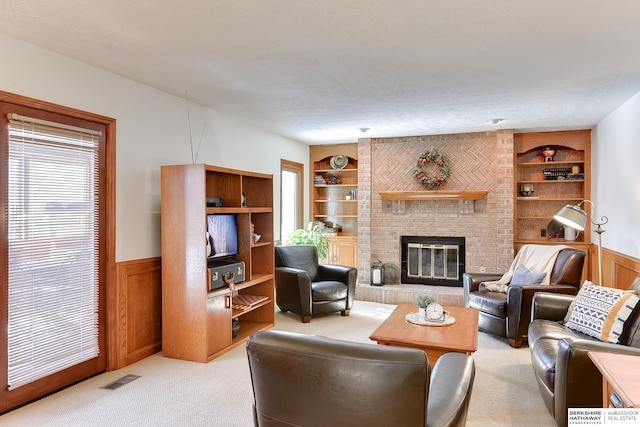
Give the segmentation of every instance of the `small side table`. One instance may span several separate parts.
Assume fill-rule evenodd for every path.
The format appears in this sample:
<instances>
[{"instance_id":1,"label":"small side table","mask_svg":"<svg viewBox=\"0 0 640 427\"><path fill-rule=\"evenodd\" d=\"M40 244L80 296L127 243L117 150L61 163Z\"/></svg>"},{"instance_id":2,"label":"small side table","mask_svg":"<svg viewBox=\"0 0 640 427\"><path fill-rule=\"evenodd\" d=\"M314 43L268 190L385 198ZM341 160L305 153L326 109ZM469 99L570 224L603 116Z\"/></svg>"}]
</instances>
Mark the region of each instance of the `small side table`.
<instances>
[{"instance_id":1,"label":"small side table","mask_svg":"<svg viewBox=\"0 0 640 427\"><path fill-rule=\"evenodd\" d=\"M620 407L611 401L611 397L614 392L622 402L623 407L630 408L640 408L640 356L601 352L588 352L588 356L594 363L603 376L603 407Z\"/></svg>"}]
</instances>

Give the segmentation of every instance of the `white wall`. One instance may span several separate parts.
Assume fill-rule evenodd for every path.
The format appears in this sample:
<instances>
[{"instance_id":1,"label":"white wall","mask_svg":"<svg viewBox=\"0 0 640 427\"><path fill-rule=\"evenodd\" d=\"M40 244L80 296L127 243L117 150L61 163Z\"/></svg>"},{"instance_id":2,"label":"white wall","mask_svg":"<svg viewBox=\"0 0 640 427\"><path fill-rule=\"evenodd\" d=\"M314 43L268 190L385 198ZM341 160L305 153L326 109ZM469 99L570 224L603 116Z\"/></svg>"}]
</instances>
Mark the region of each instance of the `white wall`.
<instances>
[{"instance_id":1,"label":"white wall","mask_svg":"<svg viewBox=\"0 0 640 427\"><path fill-rule=\"evenodd\" d=\"M596 206L595 216L597 220L604 214L610 221L603 227L606 231L602 235L604 247L640 259L640 92L603 120L594 129L592 135L592 198Z\"/></svg>"},{"instance_id":2,"label":"white wall","mask_svg":"<svg viewBox=\"0 0 640 427\"><path fill-rule=\"evenodd\" d=\"M0 80L1 90L114 118L117 122L116 155L116 260L121 261L160 256L160 188L159 169L161 165L192 163L186 101L182 99L54 53L0 34L0 57L12 59L3 62ZM205 123L201 146L197 162L274 174L274 209L275 235L279 236L279 180L280 158L305 164L305 183L308 178L308 146L261 130L213 110L189 104L194 151L196 149ZM304 203L305 217L308 217L308 194Z\"/></svg>"}]
</instances>

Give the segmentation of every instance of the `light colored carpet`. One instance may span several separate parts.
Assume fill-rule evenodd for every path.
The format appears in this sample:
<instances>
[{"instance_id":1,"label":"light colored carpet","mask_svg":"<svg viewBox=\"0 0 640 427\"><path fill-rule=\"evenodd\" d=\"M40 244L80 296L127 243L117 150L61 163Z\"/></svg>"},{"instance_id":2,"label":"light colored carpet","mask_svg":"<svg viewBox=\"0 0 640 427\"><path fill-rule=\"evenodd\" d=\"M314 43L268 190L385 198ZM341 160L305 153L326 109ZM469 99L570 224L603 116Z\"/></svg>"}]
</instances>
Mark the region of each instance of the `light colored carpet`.
<instances>
[{"instance_id":1,"label":"light colored carpet","mask_svg":"<svg viewBox=\"0 0 640 427\"><path fill-rule=\"evenodd\" d=\"M0 416L0 426L24 426L29 425L70 427L79 426L210 426L249 427L253 425L251 411L252 394L246 354L243 345L207 364L188 362L165 358L157 354L121 370L105 373L26 406ZM544 407L533 376L528 348L512 349L506 341L480 332L478 350L473 356L476 363L476 374L467 426L529 426L534 427L555 426L553 419ZM356 301L349 317L342 317L338 314L317 317L307 324L302 324L297 316L276 312L276 329L321 335L358 342L371 342L367 336L393 311L394 305ZM130 373L142 377L115 390L100 388Z\"/></svg>"}]
</instances>

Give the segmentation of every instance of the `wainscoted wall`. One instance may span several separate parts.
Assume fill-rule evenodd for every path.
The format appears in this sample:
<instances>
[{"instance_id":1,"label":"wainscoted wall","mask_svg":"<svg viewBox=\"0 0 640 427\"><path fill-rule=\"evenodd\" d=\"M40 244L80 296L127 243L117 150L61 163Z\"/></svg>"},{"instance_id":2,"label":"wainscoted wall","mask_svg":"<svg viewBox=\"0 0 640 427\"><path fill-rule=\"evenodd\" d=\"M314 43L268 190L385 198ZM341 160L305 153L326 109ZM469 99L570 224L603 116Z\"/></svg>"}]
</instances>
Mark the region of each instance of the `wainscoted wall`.
<instances>
[{"instance_id":1,"label":"wainscoted wall","mask_svg":"<svg viewBox=\"0 0 640 427\"><path fill-rule=\"evenodd\" d=\"M110 318L116 319L114 323L110 324L108 334L109 340L110 356L109 370L119 369L160 351L162 347L161 318L162 311L161 296L161 258L152 258L121 262L116 264L116 274L117 280L115 296L117 300L111 306L118 312Z\"/></svg>"},{"instance_id":2,"label":"wainscoted wall","mask_svg":"<svg viewBox=\"0 0 640 427\"><path fill-rule=\"evenodd\" d=\"M603 281L605 286L622 289L626 289L636 276L640 275L640 260L614 251L603 248L602 252L603 264ZM592 262L592 272L591 276L595 282L598 276L597 245L592 244L590 250L590 254Z\"/></svg>"},{"instance_id":3,"label":"wainscoted wall","mask_svg":"<svg viewBox=\"0 0 640 427\"><path fill-rule=\"evenodd\" d=\"M359 206L359 282L369 283L369 269L372 259L377 257L383 262L400 266L400 235L449 236L466 237L466 271L479 271L480 267L485 267L487 271L500 272L507 270L513 259L513 154L513 131L499 131L480 133L393 138L360 139L358 143L359 167ZM418 191L429 190L415 180L413 172L417 157L432 148L446 154L451 170L450 177L436 190L487 190L489 195L478 201L415 201L399 202L383 201L379 195L379 191Z\"/></svg>"}]
</instances>

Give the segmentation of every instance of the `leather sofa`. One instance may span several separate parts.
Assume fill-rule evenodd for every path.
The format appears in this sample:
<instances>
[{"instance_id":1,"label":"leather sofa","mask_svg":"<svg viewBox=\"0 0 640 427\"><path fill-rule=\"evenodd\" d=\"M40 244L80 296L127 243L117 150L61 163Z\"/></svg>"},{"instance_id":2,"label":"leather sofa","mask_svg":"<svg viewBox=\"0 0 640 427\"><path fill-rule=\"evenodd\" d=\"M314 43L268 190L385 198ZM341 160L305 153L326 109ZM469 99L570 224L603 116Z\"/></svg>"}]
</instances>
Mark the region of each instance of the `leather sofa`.
<instances>
[{"instance_id":1,"label":"leather sofa","mask_svg":"<svg viewBox=\"0 0 640 427\"><path fill-rule=\"evenodd\" d=\"M288 426L317 426L347 427L355 426L379 427L397 426L410 427L465 426L466 419L475 373L475 365L471 356L458 353L448 353L440 357L432 370L425 352L421 350L343 341L325 337L270 330L255 333L248 340L246 345L254 396L253 406L255 426L263 427Z\"/></svg>"},{"instance_id":2,"label":"leather sofa","mask_svg":"<svg viewBox=\"0 0 640 427\"><path fill-rule=\"evenodd\" d=\"M532 320L528 329L528 341L534 373L545 404L555 419L558 426L567 426L567 408L603 407L602 376L586 353L592 351L631 354L640 356L640 309L636 309L627 320L618 344L606 343L566 327L563 321L574 298L570 296L550 293L537 293L533 299ZM640 293L640 275L629 285L630 289Z\"/></svg>"},{"instance_id":3,"label":"leather sofa","mask_svg":"<svg viewBox=\"0 0 640 427\"><path fill-rule=\"evenodd\" d=\"M357 276L357 269L349 266L333 265L319 265L316 246L304 245L275 246L275 280L276 302L280 310L292 312L301 315L303 324L310 322L312 315L325 314L340 311L343 316L348 316L353 305Z\"/></svg>"},{"instance_id":4,"label":"leather sofa","mask_svg":"<svg viewBox=\"0 0 640 427\"><path fill-rule=\"evenodd\" d=\"M463 273L464 306L479 309L479 330L506 338L511 346L518 348L527 337L528 326L530 321L531 305L534 294L541 291L576 295L580 286L585 256L585 252L574 248L566 248L559 252L549 279L549 285L533 285L529 284L517 285L509 284L506 293L484 290L480 290L479 286L481 282L499 280L503 274L481 273Z\"/></svg>"}]
</instances>

